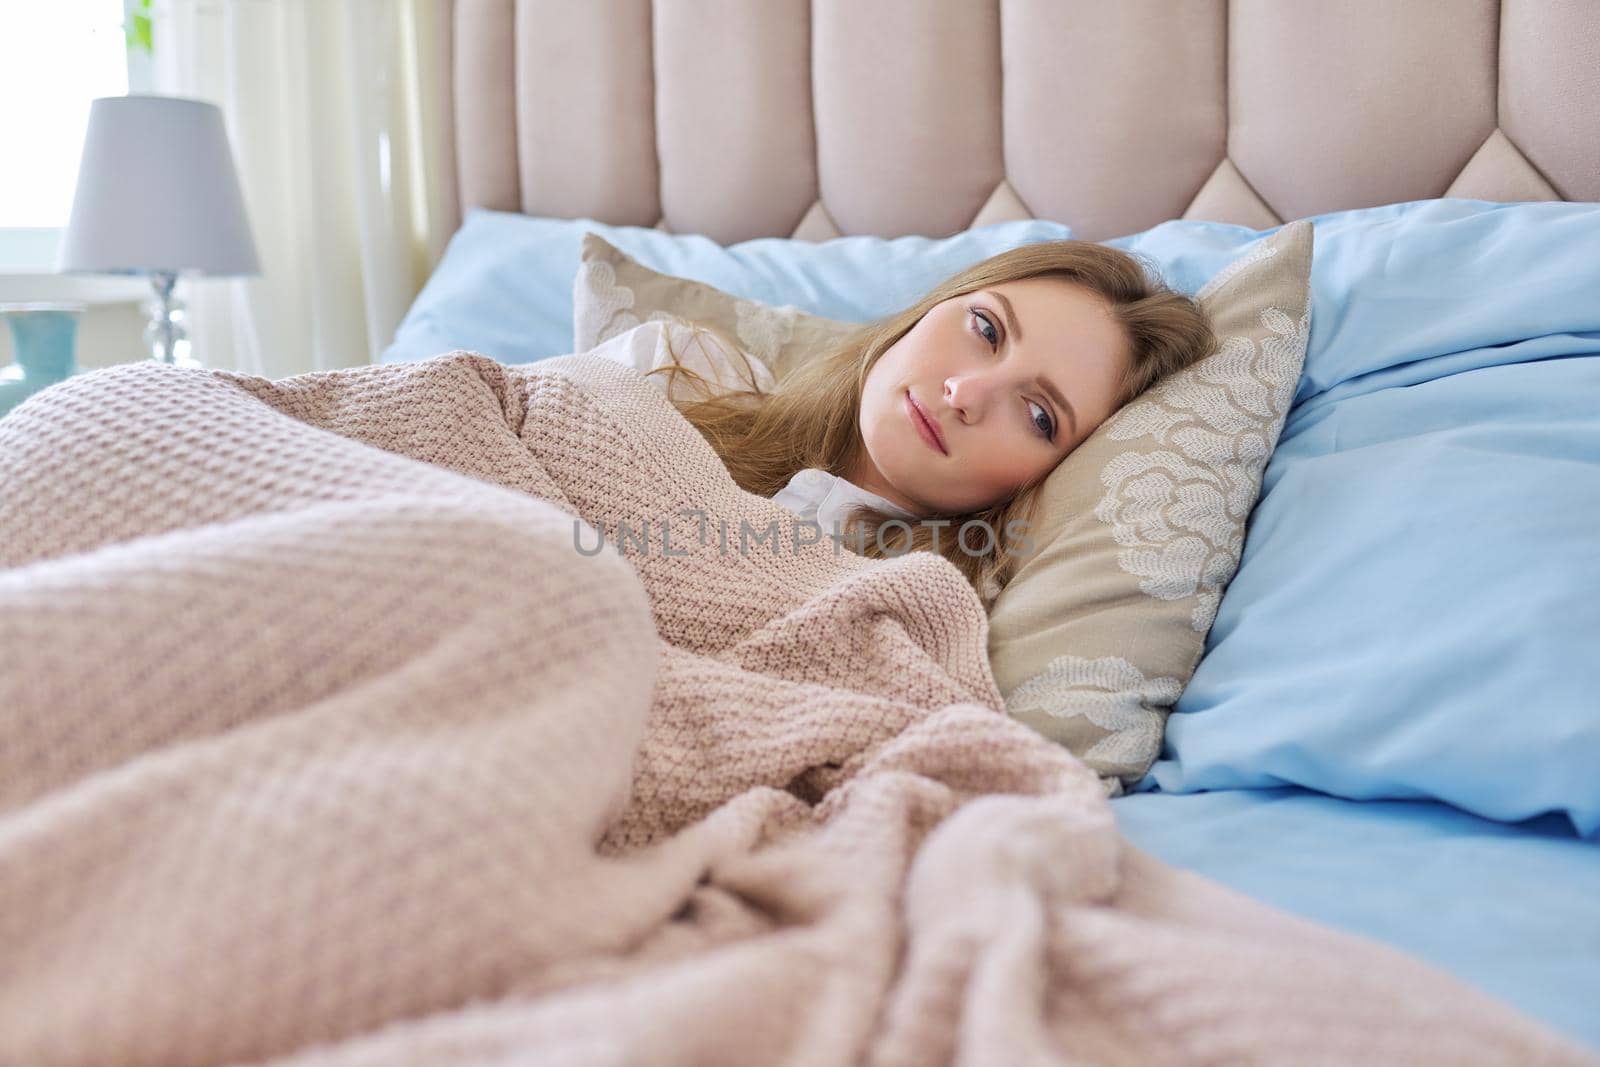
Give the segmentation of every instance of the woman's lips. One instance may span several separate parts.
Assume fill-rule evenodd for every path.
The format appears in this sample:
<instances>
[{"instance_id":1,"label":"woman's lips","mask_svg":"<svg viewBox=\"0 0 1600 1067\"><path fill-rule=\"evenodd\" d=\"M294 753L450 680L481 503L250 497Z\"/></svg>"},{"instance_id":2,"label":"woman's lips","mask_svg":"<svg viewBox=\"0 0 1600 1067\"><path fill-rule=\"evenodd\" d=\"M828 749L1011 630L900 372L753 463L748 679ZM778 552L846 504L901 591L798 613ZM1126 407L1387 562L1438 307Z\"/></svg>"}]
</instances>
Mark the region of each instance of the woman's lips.
<instances>
[{"instance_id":1,"label":"woman's lips","mask_svg":"<svg viewBox=\"0 0 1600 1067\"><path fill-rule=\"evenodd\" d=\"M919 433L930 446L945 455L949 454L938 426L908 390L906 394L906 405L909 417Z\"/></svg>"}]
</instances>

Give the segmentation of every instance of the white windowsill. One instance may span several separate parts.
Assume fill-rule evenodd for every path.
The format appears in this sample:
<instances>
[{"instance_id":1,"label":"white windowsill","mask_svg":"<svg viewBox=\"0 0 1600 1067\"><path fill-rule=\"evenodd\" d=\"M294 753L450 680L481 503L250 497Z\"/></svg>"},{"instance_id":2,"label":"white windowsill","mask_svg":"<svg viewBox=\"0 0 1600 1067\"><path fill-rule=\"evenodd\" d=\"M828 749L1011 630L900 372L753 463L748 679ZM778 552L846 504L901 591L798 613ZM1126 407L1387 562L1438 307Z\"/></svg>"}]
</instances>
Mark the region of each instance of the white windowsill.
<instances>
[{"instance_id":1,"label":"white windowsill","mask_svg":"<svg viewBox=\"0 0 1600 1067\"><path fill-rule=\"evenodd\" d=\"M0 303L47 301L73 301L91 304L131 303L141 301L152 295L150 281L143 275L77 273L62 273L55 269L64 232L60 228L0 228Z\"/></svg>"},{"instance_id":2,"label":"white windowsill","mask_svg":"<svg viewBox=\"0 0 1600 1067\"><path fill-rule=\"evenodd\" d=\"M46 273L0 273L0 303L43 301L74 301L89 304L137 303L153 295L148 279L138 276Z\"/></svg>"}]
</instances>

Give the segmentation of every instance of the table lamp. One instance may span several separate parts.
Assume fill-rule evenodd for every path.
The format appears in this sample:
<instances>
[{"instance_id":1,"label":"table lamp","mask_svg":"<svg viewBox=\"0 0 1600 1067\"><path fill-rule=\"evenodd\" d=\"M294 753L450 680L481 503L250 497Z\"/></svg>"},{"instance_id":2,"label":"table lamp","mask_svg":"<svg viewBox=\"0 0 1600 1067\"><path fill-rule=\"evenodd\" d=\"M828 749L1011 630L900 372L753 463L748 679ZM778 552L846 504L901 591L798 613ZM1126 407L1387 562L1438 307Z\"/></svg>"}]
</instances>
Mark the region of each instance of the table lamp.
<instances>
[{"instance_id":1,"label":"table lamp","mask_svg":"<svg viewBox=\"0 0 1600 1067\"><path fill-rule=\"evenodd\" d=\"M148 274L154 290L150 323L144 334L155 360L199 365L176 354L186 332L172 292L180 273L216 276L259 274L259 266L220 109L200 100L154 95L97 98L92 104L74 198L60 263L63 272Z\"/></svg>"}]
</instances>

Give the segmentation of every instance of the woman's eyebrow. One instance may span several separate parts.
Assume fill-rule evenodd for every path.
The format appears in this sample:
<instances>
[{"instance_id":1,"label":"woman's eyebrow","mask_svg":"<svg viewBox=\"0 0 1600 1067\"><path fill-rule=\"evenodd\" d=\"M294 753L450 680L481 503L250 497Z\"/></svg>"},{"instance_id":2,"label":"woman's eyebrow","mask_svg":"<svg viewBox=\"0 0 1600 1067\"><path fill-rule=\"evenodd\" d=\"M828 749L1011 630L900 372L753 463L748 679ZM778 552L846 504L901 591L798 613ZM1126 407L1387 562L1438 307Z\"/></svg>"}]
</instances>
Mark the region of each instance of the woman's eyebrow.
<instances>
[{"instance_id":1,"label":"woman's eyebrow","mask_svg":"<svg viewBox=\"0 0 1600 1067\"><path fill-rule=\"evenodd\" d=\"M1060 408L1064 410L1072 426L1072 432L1075 437L1078 431L1075 411L1054 383L1040 375L1035 380L1036 385L1048 394ZM1002 294L995 290L985 290L1000 305L1011 335L1017 340L1022 340L1022 334L1011 302Z\"/></svg>"},{"instance_id":2,"label":"woman's eyebrow","mask_svg":"<svg viewBox=\"0 0 1600 1067\"><path fill-rule=\"evenodd\" d=\"M1022 332L1018 324L1012 304L1004 295L994 289L984 291L993 298L1000 305L1006 320L1007 327L1016 340L1022 340Z\"/></svg>"},{"instance_id":3,"label":"woman's eyebrow","mask_svg":"<svg viewBox=\"0 0 1600 1067\"><path fill-rule=\"evenodd\" d=\"M1040 375L1035 380L1038 386L1048 393L1051 397L1065 412L1072 425L1072 432L1075 437L1078 431L1075 413L1072 407L1057 388L1054 383Z\"/></svg>"}]
</instances>

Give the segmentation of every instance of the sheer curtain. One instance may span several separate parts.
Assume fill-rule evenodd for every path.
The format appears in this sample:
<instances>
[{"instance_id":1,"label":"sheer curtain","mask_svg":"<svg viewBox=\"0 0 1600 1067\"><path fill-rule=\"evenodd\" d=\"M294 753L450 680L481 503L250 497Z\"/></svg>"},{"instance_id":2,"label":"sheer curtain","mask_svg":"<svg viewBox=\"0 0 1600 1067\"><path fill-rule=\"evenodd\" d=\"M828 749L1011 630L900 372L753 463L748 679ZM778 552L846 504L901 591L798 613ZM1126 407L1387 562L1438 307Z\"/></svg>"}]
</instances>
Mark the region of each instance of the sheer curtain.
<instances>
[{"instance_id":1,"label":"sheer curtain","mask_svg":"<svg viewBox=\"0 0 1600 1067\"><path fill-rule=\"evenodd\" d=\"M154 6L155 80L158 92L210 100L225 114L263 273L254 279L183 281L193 354L202 364L271 378L371 363L387 345L445 241L431 199L440 187L426 152L436 115L438 65L433 61L433 0L158 0Z\"/></svg>"}]
</instances>

